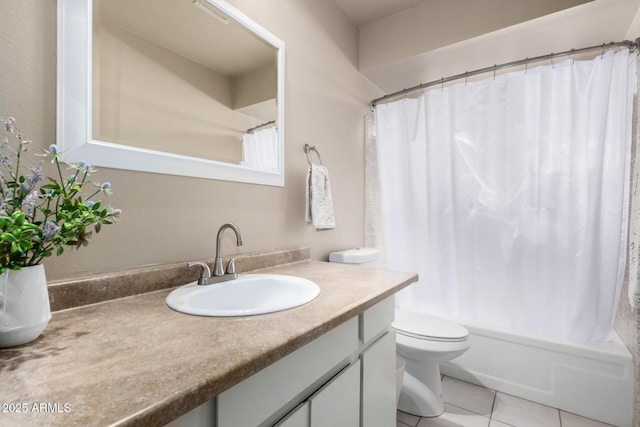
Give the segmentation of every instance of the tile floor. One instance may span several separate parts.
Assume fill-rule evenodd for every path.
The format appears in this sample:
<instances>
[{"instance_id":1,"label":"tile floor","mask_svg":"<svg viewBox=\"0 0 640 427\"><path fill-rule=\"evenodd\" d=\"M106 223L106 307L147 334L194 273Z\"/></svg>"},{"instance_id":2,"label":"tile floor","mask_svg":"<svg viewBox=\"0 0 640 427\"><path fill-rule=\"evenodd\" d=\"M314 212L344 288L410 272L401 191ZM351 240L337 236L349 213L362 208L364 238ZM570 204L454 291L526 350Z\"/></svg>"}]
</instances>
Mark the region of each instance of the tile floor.
<instances>
[{"instance_id":1,"label":"tile floor","mask_svg":"<svg viewBox=\"0 0 640 427\"><path fill-rule=\"evenodd\" d=\"M422 418L399 411L397 415L397 427L568 427L606 427L611 425L589 419L513 396L445 376L442 381L445 404L445 413L439 417L431 418Z\"/></svg>"}]
</instances>

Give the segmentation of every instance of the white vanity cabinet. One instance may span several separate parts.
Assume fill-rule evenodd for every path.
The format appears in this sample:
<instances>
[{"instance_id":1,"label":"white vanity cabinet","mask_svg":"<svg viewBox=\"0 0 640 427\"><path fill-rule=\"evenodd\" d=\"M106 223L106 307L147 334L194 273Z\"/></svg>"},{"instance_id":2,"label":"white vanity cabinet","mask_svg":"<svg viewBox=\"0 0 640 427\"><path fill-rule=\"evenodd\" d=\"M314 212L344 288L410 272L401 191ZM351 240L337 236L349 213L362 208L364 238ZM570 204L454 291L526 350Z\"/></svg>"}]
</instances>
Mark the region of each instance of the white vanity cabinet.
<instances>
[{"instance_id":1,"label":"white vanity cabinet","mask_svg":"<svg viewBox=\"0 0 640 427\"><path fill-rule=\"evenodd\" d=\"M310 403L307 401L300 405L274 426L277 427L310 427Z\"/></svg>"},{"instance_id":2,"label":"white vanity cabinet","mask_svg":"<svg viewBox=\"0 0 640 427\"><path fill-rule=\"evenodd\" d=\"M351 319L220 394L214 399L173 421L169 427L199 427L204 425L217 427L260 426L295 427L386 427L395 425L395 335L390 331L394 313L393 297L391 297L373 306L357 317Z\"/></svg>"},{"instance_id":3,"label":"white vanity cabinet","mask_svg":"<svg viewBox=\"0 0 640 427\"><path fill-rule=\"evenodd\" d=\"M360 361L357 361L344 369L305 401L284 417L275 427L319 427L323 426L342 427L360 426Z\"/></svg>"},{"instance_id":4,"label":"white vanity cabinet","mask_svg":"<svg viewBox=\"0 0 640 427\"><path fill-rule=\"evenodd\" d=\"M337 427L347 427L358 426L360 423L360 361L357 361L343 370L334 378L309 398L310 406L310 427L330 426Z\"/></svg>"},{"instance_id":5,"label":"white vanity cabinet","mask_svg":"<svg viewBox=\"0 0 640 427\"><path fill-rule=\"evenodd\" d=\"M396 422L396 348L395 333L389 328L394 319L394 309L393 298L389 298L372 307L360 316L362 347L360 351L360 357L362 364L361 382L362 386L362 414L361 427L381 427L394 426Z\"/></svg>"}]
</instances>

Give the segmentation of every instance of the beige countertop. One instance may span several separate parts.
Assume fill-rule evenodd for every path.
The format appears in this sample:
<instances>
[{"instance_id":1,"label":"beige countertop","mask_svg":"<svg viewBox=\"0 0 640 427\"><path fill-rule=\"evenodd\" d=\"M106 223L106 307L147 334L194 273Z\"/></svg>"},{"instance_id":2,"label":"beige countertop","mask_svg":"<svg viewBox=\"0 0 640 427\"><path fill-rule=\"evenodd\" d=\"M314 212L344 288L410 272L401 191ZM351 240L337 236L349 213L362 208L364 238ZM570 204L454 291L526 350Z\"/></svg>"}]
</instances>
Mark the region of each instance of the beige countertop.
<instances>
[{"instance_id":1,"label":"beige countertop","mask_svg":"<svg viewBox=\"0 0 640 427\"><path fill-rule=\"evenodd\" d=\"M0 426L45 426L162 425L196 407L418 279L415 274L306 260L259 271L304 277L317 283L322 292L315 300L303 306L272 314L233 318L211 318L186 315L170 309L163 303L170 290L161 290L56 312L44 333L38 340L23 346L0 350Z\"/></svg>"}]
</instances>

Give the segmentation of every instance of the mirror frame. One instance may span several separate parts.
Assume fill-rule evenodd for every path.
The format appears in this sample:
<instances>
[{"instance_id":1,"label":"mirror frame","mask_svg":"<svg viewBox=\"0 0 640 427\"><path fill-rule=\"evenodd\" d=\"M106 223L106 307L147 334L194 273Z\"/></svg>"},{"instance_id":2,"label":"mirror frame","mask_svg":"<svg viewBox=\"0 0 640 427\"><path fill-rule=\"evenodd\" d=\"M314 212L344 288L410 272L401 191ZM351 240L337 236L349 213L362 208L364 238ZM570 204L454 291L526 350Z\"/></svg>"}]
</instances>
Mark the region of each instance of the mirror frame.
<instances>
[{"instance_id":1,"label":"mirror frame","mask_svg":"<svg viewBox=\"0 0 640 427\"><path fill-rule=\"evenodd\" d=\"M277 172L261 171L238 165L122 145L93 139L92 130L92 0L58 0L58 15L57 106L57 144L62 153L62 160L68 163L84 161L92 165L139 171L231 181L277 186L284 186L284 42L223 0L206 0L214 7L277 50L277 119L279 156Z\"/></svg>"}]
</instances>

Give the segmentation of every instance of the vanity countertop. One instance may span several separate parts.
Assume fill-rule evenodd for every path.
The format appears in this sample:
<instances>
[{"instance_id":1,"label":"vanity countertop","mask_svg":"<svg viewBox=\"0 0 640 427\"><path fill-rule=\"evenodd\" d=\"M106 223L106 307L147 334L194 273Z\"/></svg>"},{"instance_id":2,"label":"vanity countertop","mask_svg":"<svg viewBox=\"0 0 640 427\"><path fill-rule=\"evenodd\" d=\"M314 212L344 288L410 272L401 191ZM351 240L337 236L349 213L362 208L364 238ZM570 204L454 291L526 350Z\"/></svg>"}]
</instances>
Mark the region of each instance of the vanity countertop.
<instances>
[{"instance_id":1,"label":"vanity countertop","mask_svg":"<svg viewBox=\"0 0 640 427\"><path fill-rule=\"evenodd\" d=\"M259 272L293 275L313 280L322 290L315 300L303 306L281 312L247 317L213 318L186 315L169 309L164 301L171 289L162 290L56 312L44 333L38 340L23 346L0 350L0 426L162 425L196 407L417 280L416 274L307 260L265 269Z\"/></svg>"}]
</instances>

